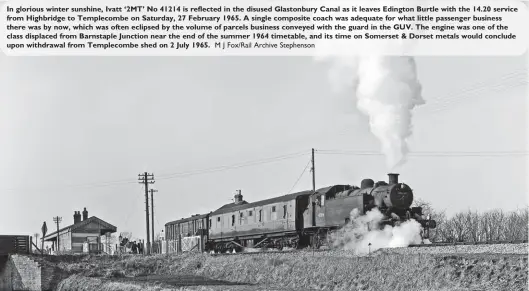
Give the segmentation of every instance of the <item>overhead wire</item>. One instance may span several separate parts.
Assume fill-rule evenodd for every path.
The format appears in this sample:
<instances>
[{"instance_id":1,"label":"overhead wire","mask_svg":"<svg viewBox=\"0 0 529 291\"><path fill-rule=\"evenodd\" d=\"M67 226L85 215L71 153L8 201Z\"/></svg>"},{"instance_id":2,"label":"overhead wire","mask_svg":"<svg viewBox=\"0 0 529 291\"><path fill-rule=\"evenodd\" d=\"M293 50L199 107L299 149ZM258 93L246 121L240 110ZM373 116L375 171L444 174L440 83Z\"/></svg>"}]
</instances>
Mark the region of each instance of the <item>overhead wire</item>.
<instances>
[{"instance_id":1,"label":"overhead wire","mask_svg":"<svg viewBox=\"0 0 529 291\"><path fill-rule=\"evenodd\" d=\"M469 87L448 94L444 94L427 100L425 104L416 108L414 114L418 118L430 117L443 111L447 110L469 98L474 97L479 93L487 90L496 92L501 92L524 85L528 84L528 78L529 74L527 69L520 69L488 80L475 83ZM516 83L508 85L509 80L519 77ZM348 129L344 129L336 133L339 134L347 134Z\"/></svg>"},{"instance_id":2,"label":"overhead wire","mask_svg":"<svg viewBox=\"0 0 529 291\"><path fill-rule=\"evenodd\" d=\"M443 102L432 103L441 105L437 107L432 107L429 111L433 113L441 111L446 109L453 105L453 100L461 100L460 96L473 92L479 92L491 87L499 87L507 81L520 76L525 77L516 84L502 88L504 90L516 87L527 83L527 69L522 69L504 75L499 78L500 84L493 84L490 80L477 83L470 87L448 96L449 98L442 99L439 97L434 98L434 100L442 100ZM256 160L230 165L204 169L193 171L186 171L177 173L163 174L156 177L156 180L165 180L192 176L216 172L269 163L294 158L309 153L307 152L297 152L299 153L290 154L268 158ZM526 153L506 153L492 152L484 153L474 152L470 153L454 152L410 152L409 156L488 156L511 155L526 155ZM132 184L136 184L137 180L127 179L111 181L87 184L71 185L66 185L59 187L64 189L87 188L94 188ZM338 153L339 152L332 153L324 150L320 150L320 154L355 155L361 156L366 155L379 156L383 155L382 153L365 151L344 152ZM26 190L45 191L42 187L37 189L24 189ZM15 191L20 189L7 189L3 191ZM57 190L56 185L49 190Z\"/></svg>"},{"instance_id":3,"label":"overhead wire","mask_svg":"<svg viewBox=\"0 0 529 291\"><path fill-rule=\"evenodd\" d=\"M525 156L529 155L529 152L525 151L477 151L473 152L469 151L410 151L406 156L427 157L489 157L512 156ZM325 155L343 155L366 156L384 156L384 154L380 152L373 151L347 150L318 150L317 153Z\"/></svg>"},{"instance_id":4,"label":"overhead wire","mask_svg":"<svg viewBox=\"0 0 529 291\"><path fill-rule=\"evenodd\" d=\"M487 80L474 83L473 85L462 90L459 90L456 94L452 93L452 94L434 97L433 100L441 100L439 101L453 100L465 93L472 92L477 90L481 90L490 86L492 80L491 79ZM495 77L494 79L504 80L508 80L514 78L518 76L526 77L528 70L526 69L521 69L504 74L499 77Z\"/></svg>"},{"instance_id":5,"label":"overhead wire","mask_svg":"<svg viewBox=\"0 0 529 291\"><path fill-rule=\"evenodd\" d=\"M300 180L303 176L310 164L312 160L309 160L309 161L304 168L302 172L294 184L287 193L291 193L292 191L299 182Z\"/></svg>"},{"instance_id":6,"label":"overhead wire","mask_svg":"<svg viewBox=\"0 0 529 291\"><path fill-rule=\"evenodd\" d=\"M450 94L437 97L435 97L423 107L418 107L418 113L436 113L445 110L455 104L459 103L464 100L474 96L478 93L488 90L492 90L499 92L514 88L528 83L527 77L528 73L528 69L521 69L501 76L496 80L489 80L476 83L470 87L460 90ZM509 85L509 80L513 80L517 82Z\"/></svg>"},{"instance_id":7,"label":"overhead wire","mask_svg":"<svg viewBox=\"0 0 529 291\"><path fill-rule=\"evenodd\" d=\"M157 176L156 180L164 180L197 175L228 170L240 168L245 167L258 165L275 162L298 157L309 154L308 150L296 153L284 155L268 158L250 161L226 166L222 166L211 168L204 169L193 171L189 171L170 174L162 175Z\"/></svg>"},{"instance_id":8,"label":"overhead wire","mask_svg":"<svg viewBox=\"0 0 529 291\"><path fill-rule=\"evenodd\" d=\"M277 156L261 159L253 160L234 164L202 169L200 170L190 171L168 174L163 174L155 177L155 180L165 180L198 175L229 170L234 169L270 163L281 161L298 157L309 154L308 150L294 153ZM49 187L51 192L51 190L55 191L60 188L66 189L73 188L91 188L130 184L138 184L137 180L130 179L126 180L123 180L119 180L96 183L88 184L70 185ZM39 187L41 188L29 189L7 189L4 191L46 191L46 187Z\"/></svg>"}]
</instances>

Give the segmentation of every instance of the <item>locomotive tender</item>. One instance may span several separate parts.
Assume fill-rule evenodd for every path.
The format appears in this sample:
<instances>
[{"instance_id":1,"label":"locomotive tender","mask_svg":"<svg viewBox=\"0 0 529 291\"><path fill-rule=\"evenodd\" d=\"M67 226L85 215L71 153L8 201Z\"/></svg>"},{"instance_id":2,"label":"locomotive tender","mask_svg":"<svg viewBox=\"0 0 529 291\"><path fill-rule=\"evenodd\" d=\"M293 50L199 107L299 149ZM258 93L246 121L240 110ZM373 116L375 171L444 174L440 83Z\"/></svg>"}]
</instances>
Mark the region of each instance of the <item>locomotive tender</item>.
<instances>
[{"instance_id":1,"label":"locomotive tender","mask_svg":"<svg viewBox=\"0 0 529 291\"><path fill-rule=\"evenodd\" d=\"M370 179L362 180L360 187L345 185L336 185L319 189L315 191L304 191L255 202L251 203L244 201L240 190L235 196L235 201L207 214L199 215L171 222L166 224L167 240L179 240L188 236L199 235L203 238L202 250L222 252L241 249L245 247L256 248L271 247L281 249L285 247L299 248L309 246L318 247L324 244L326 238L330 233L350 223L350 216L353 209L357 209L361 216L375 207L384 215L383 224L392 226L407 220L413 219L420 223L423 228L423 238L428 238L429 230L436 227L436 222L424 217L420 207L411 207L413 200L413 191L408 185L398 182L398 174L388 174L389 182L381 181L376 183Z\"/></svg>"}]
</instances>

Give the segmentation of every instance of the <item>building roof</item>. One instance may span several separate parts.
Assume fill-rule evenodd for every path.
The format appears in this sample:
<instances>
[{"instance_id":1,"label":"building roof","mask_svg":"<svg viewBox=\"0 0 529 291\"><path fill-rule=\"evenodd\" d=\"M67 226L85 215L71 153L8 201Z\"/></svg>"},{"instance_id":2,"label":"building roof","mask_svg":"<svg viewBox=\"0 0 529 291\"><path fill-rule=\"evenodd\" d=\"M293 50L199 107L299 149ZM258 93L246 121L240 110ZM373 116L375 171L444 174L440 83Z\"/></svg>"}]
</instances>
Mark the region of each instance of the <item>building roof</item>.
<instances>
[{"instance_id":1,"label":"building roof","mask_svg":"<svg viewBox=\"0 0 529 291\"><path fill-rule=\"evenodd\" d=\"M239 203L237 205L235 202L229 203L224 205L218 209L217 210L217 211L221 209L231 208L235 206L241 205L245 205L250 203L244 200Z\"/></svg>"},{"instance_id":2,"label":"building roof","mask_svg":"<svg viewBox=\"0 0 529 291\"><path fill-rule=\"evenodd\" d=\"M190 217L180 219L169 222L165 224L165 226L178 223L181 223L193 220L201 219L206 217L210 214L209 213L207 214L199 214L193 215Z\"/></svg>"},{"instance_id":3,"label":"building roof","mask_svg":"<svg viewBox=\"0 0 529 291\"><path fill-rule=\"evenodd\" d=\"M231 203L225 205L211 213L211 215L216 215L234 211L236 211L256 207L265 205L275 203L283 202L292 200L299 196L306 195L310 195L313 191L304 191L285 195L268 199L255 202L251 203L241 204L237 204Z\"/></svg>"},{"instance_id":4,"label":"building roof","mask_svg":"<svg viewBox=\"0 0 529 291\"><path fill-rule=\"evenodd\" d=\"M101 230L113 233L117 231L117 228L109 223L104 221L100 219L95 216L93 216L89 218L80 222L70 225L60 229L58 232L60 233L68 229L72 231L76 229L87 225L93 222L97 222L101 227ZM44 240L51 240L56 237L57 231L56 231L49 234L44 237Z\"/></svg>"}]
</instances>

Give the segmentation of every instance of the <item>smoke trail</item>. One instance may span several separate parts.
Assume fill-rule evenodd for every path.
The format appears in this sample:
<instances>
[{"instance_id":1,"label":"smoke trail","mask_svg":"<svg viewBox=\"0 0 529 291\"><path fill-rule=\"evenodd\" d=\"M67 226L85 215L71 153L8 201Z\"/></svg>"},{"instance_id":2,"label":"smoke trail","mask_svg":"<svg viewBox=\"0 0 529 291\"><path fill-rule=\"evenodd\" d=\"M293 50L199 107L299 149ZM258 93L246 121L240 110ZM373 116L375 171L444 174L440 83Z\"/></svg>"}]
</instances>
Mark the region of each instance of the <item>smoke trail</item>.
<instances>
[{"instance_id":1,"label":"smoke trail","mask_svg":"<svg viewBox=\"0 0 529 291\"><path fill-rule=\"evenodd\" d=\"M382 248L406 247L411 244L416 244L421 243L421 234L420 236L421 227L419 223L413 220L407 221L398 226L393 227L389 226L385 226L381 231L378 227L384 216L376 208L361 216L356 208L351 211L351 222L339 232L331 236L334 248L346 250L353 250L355 254L364 255Z\"/></svg>"},{"instance_id":2,"label":"smoke trail","mask_svg":"<svg viewBox=\"0 0 529 291\"><path fill-rule=\"evenodd\" d=\"M415 107L426 104L421 95L422 88L417 78L417 72L414 58L407 56L360 56L358 57L344 57L334 58L332 66L329 72L329 81L336 92L342 87L351 85L355 88L356 102L357 107L361 112L369 117L370 129L373 134L380 141L382 153L386 156L386 164L389 171L405 162L408 151L407 139L412 135L412 114ZM324 61L326 57L316 57L316 61Z\"/></svg>"},{"instance_id":3,"label":"smoke trail","mask_svg":"<svg viewBox=\"0 0 529 291\"><path fill-rule=\"evenodd\" d=\"M380 142L382 151L386 157L386 164L389 171L404 163L408 150L407 139L412 135L412 113L414 108L425 103L421 95L422 88L417 78L417 73L415 61L413 57L418 40L402 39L398 41L391 40L381 41L375 46L356 40L337 46L335 42L323 41L318 46L318 53L314 61L331 61L332 65L329 74L329 81L335 90L353 85L356 91L357 108L364 114L368 116L372 134L376 136ZM414 5L415 1L401 0L395 0L391 3L396 6L409 7ZM369 0L369 6L385 5L384 1L374 0ZM413 12L405 14L410 19L416 19L420 13ZM394 17L401 17L405 15L396 12L385 13ZM414 34L431 34L429 31L414 30ZM414 27L419 21L414 20L406 22ZM420 4L428 6L431 0L423 0ZM392 21L385 24L392 25Z\"/></svg>"},{"instance_id":4,"label":"smoke trail","mask_svg":"<svg viewBox=\"0 0 529 291\"><path fill-rule=\"evenodd\" d=\"M421 86L417 79L416 66L413 57L379 57L367 56L358 58L357 71L357 80L356 93L358 109L369 117L371 132L380 140L382 151L386 157L387 166L391 169L405 162L405 157L408 152L407 138L412 134L412 110L417 106L424 104L421 94Z\"/></svg>"},{"instance_id":5,"label":"smoke trail","mask_svg":"<svg viewBox=\"0 0 529 291\"><path fill-rule=\"evenodd\" d=\"M358 57L335 57L329 75L329 81L335 90L345 86L354 86L356 93L357 108L364 114L369 117L370 129L380 142L382 151L386 158L386 164L389 171L405 162L408 147L407 140L412 135L412 113L414 108L425 103L421 95L422 88L417 78L417 72L414 58L407 56L360 56ZM329 57L319 56L314 60L323 61Z\"/></svg>"}]
</instances>

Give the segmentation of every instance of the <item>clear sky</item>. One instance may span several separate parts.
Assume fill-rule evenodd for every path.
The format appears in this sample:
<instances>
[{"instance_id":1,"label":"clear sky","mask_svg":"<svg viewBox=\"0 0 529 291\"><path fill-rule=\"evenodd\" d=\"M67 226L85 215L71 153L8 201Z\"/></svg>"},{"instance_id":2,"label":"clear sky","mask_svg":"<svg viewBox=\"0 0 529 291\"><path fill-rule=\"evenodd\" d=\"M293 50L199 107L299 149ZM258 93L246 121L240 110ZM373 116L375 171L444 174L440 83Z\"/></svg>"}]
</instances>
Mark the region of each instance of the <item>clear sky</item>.
<instances>
[{"instance_id":1,"label":"clear sky","mask_svg":"<svg viewBox=\"0 0 529 291\"><path fill-rule=\"evenodd\" d=\"M140 171L154 172L156 178L155 227L157 231L168 221L213 210L230 201L236 189L242 189L244 199L251 202L312 187L308 169L293 189L294 184L309 161L311 147L320 150L339 150L380 151L378 140L370 133L367 118L356 109L353 89L348 86L337 92L329 81L329 64L306 58L184 58L70 57L10 58L0 55L0 234L32 234L39 231L44 220L52 230L52 216L63 216L63 226L73 223L73 213L86 207L89 213L117 226L119 231L131 231L137 238L145 235L145 209L143 189L136 181ZM417 59L418 71L426 104L416 110L413 135L409 140L411 151L463 151L478 152L527 150L527 55L519 57L427 57ZM527 204L527 156L411 157L399 170L402 179L413 188L416 195L451 213L469 208L479 210L498 208L512 210ZM387 180L384 156L327 155L316 153L316 182L318 188L337 183L358 184L364 178ZM305 155L252 166L189 176L170 175L280 156L304 151ZM84 185L100 187L69 187Z\"/></svg>"}]
</instances>

